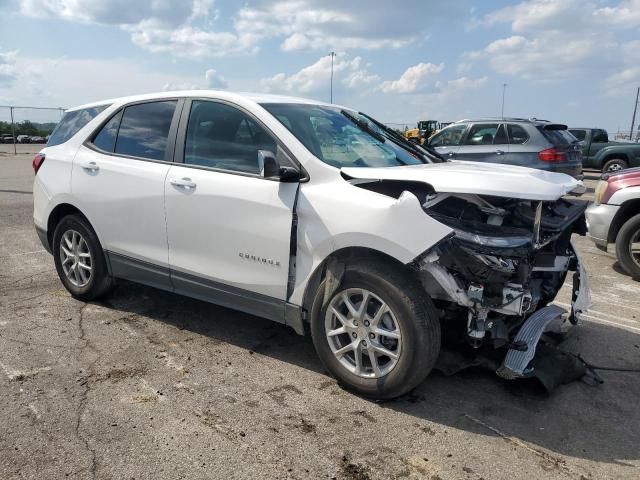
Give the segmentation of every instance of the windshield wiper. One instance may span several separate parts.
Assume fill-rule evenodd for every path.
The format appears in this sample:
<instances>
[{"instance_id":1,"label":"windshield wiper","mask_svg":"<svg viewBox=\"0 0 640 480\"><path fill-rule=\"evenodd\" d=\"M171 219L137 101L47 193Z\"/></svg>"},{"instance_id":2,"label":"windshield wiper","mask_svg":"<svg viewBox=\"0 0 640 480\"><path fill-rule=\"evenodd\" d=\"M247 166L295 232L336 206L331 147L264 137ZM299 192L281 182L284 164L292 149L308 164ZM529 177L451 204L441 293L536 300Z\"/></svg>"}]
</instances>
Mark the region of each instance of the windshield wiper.
<instances>
[{"instance_id":1,"label":"windshield wiper","mask_svg":"<svg viewBox=\"0 0 640 480\"><path fill-rule=\"evenodd\" d=\"M343 109L339 112L353 123L361 130L367 133L380 142L383 143L386 141L385 137L378 132L372 129L368 123L358 118L347 111Z\"/></svg>"},{"instance_id":2,"label":"windshield wiper","mask_svg":"<svg viewBox=\"0 0 640 480\"><path fill-rule=\"evenodd\" d=\"M359 112L359 114L366 118L379 128L385 132L393 142L397 144L402 148L422 158L426 157L428 161L445 162L449 160L440 155L437 151L432 148L427 146L414 144L393 129L383 124L366 114Z\"/></svg>"}]
</instances>

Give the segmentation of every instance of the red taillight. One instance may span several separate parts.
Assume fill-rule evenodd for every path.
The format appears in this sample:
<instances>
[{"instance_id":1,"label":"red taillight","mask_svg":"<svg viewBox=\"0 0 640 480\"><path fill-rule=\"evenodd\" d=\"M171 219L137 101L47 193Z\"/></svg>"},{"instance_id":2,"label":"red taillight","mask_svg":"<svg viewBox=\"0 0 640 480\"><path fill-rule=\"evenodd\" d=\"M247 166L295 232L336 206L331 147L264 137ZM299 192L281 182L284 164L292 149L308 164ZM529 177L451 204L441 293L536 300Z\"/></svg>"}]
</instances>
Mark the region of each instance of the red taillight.
<instances>
[{"instance_id":1,"label":"red taillight","mask_svg":"<svg viewBox=\"0 0 640 480\"><path fill-rule=\"evenodd\" d=\"M34 171L34 174L37 174L38 171L44 162L45 158L45 154L37 154L34 158L32 162L32 166Z\"/></svg>"},{"instance_id":2,"label":"red taillight","mask_svg":"<svg viewBox=\"0 0 640 480\"><path fill-rule=\"evenodd\" d=\"M539 152L538 154L540 161L551 162L560 162L565 160L565 153L554 148L550 148Z\"/></svg>"}]
</instances>

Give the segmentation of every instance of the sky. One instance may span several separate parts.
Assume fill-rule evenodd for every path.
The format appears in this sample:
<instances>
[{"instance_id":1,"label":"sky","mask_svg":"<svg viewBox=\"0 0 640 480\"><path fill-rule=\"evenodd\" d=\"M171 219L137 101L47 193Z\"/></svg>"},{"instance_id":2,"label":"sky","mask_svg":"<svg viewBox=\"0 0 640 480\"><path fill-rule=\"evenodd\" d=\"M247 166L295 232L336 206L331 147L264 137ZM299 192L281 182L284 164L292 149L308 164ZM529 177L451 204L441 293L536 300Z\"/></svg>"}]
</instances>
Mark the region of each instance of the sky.
<instances>
[{"instance_id":1,"label":"sky","mask_svg":"<svg viewBox=\"0 0 640 480\"><path fill-rule=\"evenodd\" d=\"M279 93L330 101L331 51L337 53L334 59L333 102L361 110L388 124L414 124L418 120L454 121L464 118L495 117L501 114L503 87L506 83L504 115L542 118L575 126L604 127L613 132L630 128L636 89L640 84L640 0L540 0L518 1L474 0L405 0L397 3L384 0L251 0L243 2L215 0L0 0L0 104L66 108L107 98L157 91L206 88ZM59 118L59 113L16 110L17 119ZM8 116L6 109L0 109L0 120Z\"/></svg>"}]
</instances>

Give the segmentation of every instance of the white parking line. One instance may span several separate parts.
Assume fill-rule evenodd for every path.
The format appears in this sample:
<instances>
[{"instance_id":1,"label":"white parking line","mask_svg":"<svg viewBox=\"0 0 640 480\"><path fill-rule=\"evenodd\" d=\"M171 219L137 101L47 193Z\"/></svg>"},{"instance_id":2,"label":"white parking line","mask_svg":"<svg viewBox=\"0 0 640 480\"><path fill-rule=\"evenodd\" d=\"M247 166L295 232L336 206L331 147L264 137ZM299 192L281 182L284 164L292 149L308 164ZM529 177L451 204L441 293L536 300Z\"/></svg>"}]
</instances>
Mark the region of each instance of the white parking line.
<instances>
[{"instance_id":1,"label":"white parking line","mask_svg":"<svg viewBox=\"0 0 640 480\"><path fill-rule=\"evenodd\" d=\"M614 326L632 331L636 333L640 333L640 323L630 319L613 317L618 321L607 320L599 317L599 315L604 315L611 316L602 312L592 310L581 316L586 320L595 323L599 323ZM561 302L553 302L553 303L568 309L570 309L571 305ZM629 322L627 323L621 323L623 322Z\"/></svg>"},{"instance_id":2,"label":"white parking line","mask_svg":"<svg viewBox=\"0 0 640 480\"><path fill-rule=\"evenodd\" d=\"M27 252L18 253L10 255L4 256L0 256L0 259L12 258L15 257L25 255L41 253L45 252L49 253L46 250L42 249L39 250Z\"/></svg>"}]
</instances>

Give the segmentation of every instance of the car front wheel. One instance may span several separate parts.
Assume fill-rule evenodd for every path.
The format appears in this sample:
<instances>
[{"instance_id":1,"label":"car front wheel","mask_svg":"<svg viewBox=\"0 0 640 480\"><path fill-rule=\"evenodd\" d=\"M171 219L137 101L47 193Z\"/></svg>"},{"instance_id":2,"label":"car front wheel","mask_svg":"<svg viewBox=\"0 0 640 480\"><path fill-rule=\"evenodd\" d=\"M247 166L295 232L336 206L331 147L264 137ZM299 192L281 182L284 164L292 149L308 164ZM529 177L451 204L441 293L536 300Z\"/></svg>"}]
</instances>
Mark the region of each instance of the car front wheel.
<instances>
[{"instance_id":1,"label":"car front wheel","mask_svg":"<svg viewBox=\"0 0 640 480\"><path fill-rule=\"evenodd\" d=\"M313 342L320 358L325 366L341 385L365 396L380 399L391 399L408 392L424 380L434 366L440 350L440 324L433 304L418 281L412 278L409 273L390 263L373 261L362 265L347 265L341 284L325 303L325 281L321 283L315 297L311 314Z\"/></svg>"},{"instance_id":2,"label":"car front wheel","mask_svg":"<svg viewBox=\"0 0 640 480\"><path fill-rule=\"evenodd\" d=\"M626 272L635 279L640 279L640 213L626 221L618 233L616 240L616 253L618 261Z\"/></svg>"}]
</instances>

